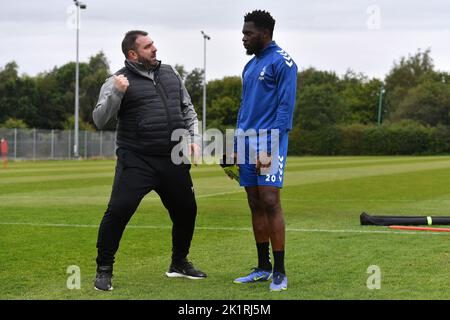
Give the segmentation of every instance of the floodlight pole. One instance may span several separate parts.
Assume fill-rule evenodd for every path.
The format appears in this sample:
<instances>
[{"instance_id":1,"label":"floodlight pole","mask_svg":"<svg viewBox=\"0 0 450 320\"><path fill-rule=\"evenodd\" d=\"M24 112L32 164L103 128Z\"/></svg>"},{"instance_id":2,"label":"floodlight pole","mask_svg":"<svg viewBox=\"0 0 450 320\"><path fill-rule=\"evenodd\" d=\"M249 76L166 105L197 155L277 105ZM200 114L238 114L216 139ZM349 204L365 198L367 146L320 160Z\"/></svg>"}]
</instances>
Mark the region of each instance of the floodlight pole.
<instances>
[{"instance_id":1,"label":"floodlight pole","mask_svg":"<svg viewBox=\"0 0 450 320\"><path fill-rule=\"evenodd\" d=\"M203 97L202 126L202 135L204 138L204 135L206 131L206 40L210 40L211 39L208 35L203 32L205 31L201 31L202 36L203 34L204 44L204 59L203 78Z\"/></svg>"},{"instance_id":2,"label":"floodlight pole","mask_svg":"<svg viewBox=\"0 0 450 320\"><path fill-rule=\"evenodd\" d=\"M77 8L76 17L76 59L75 92L75 104L74 127L74 145L73 149L75 158L79 158L79 29L80 9L86 9L86 4L82 3L77 0L74 0L74 3Z\"/></svg>"}]
</instances>

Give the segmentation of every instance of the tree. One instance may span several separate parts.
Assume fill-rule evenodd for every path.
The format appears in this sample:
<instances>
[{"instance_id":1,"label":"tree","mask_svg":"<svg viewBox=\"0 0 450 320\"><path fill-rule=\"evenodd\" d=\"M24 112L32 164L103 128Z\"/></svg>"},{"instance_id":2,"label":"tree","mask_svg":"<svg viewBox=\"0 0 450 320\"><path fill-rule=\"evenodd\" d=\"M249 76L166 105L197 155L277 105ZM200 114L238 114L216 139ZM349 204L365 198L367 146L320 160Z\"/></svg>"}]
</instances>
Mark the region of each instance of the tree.
<instances>
[{"instance_id":1,"label":"tree","mask_svg":"<svg viewBox=\"0 0 450 320\"><path fill-rule=\"evenodd\" d=\"M186 75L184 83L187 90L191 98L193 104L200 119L202 115L202 108L203 86L203 70L199 68L195 68L190 72Z\"/></svg>"},{"instance_id":2,"label":"tree","mask_svg":"<svg viewBox=\"0 0 450 320\"><path fill-rule=\"evenodd\" d=\"M426 126L450 126L450 73L435 70L429 49L423 52L419 50L416 54L401 58L393 66L383 83L380 79L370 79L366 75L349 70L341 77L332 71L323 71L309 68L298 73L296 107L294 115L294 132L298 132L301 136L304 130L313 131L327 130L328 137L333 136L333 127L341 128L355 124L369 125L376 124L380 90L382 83L387 91L382 108L388 111L382 116L385 123L405 123L405 121L414 121ZM75 80L75 63L71 62L33 77L18 74L18 66L13 60L0 69L0 123L14 124L46 129L59 129L73 127ZM207 126L223 129L235 126L242 93L242 83L240 75L207 82ZM80 127L88 130L93 126L92 111L96 105L100 89L106 79L110 76L109 63L104 53L100 51L86 62L80 64ZM199 118L202 119L203 105L203 70L197 67L189 72L182 65L176 64L175 68L182 78ZM106 129L114 130L113 121Z\"/></svg>"},{"instance_id":3,"label":"tree","mask_svg":"<svg viewBox=\"0 0 450 320\"><path fill-rule=\"evenodd\" d=\"M430 54L430 49L428 49L423 52L419 49L414 55L409 55L408 58L402 56L399 62L394 62L394 65L385 79L386 97L385 101L387 115L394 114L401 101L407 97L409 89L410 89L418 85L422 76L426 74L433 73L434 64Z\"/></svg>"},{"instance_id":4,"label":"tree","mask_svg":"<svg viewBox=\"0 0 450 320\"><path fill-rule=\"evenodd\" d=\"M301 128L308 130L315 130L338 123L339 123L343 114L341 99L338 93L337 88L331 84L322 84L320 85L312 85L304 87L301 92L297 101L297 106L298 122Z\"/></svg>"},{"instance_id":5,"label":"tree","mask_svg":"<svg viewBox=\"0 0 450 320\"><path fill-rule=\"evenodd\" d=\"M80 130L89 131L96 131L95 127L91 124L82 120L83 119L79 119L79 128ZM74 129L75 119L74 115L71 115L65 122L63 128L65 130L72 130Z\"/></svg>"},{"instance_id":6,"label":"tree","mask_svg":"<svg viewBox=\"0 0 450 320\"><path fill-rule=\"evenodd\" d=\"M396 122L406 119L411 119L426 125L435 126L440 124L445 125L450 125L449 113L450 111L450 88L448 84L450 77L448 73L435 71L433 61L430 55L430 50L428 49L424 52L419 51L414 55L409 55L409 58L402 57L399 63L394 63L394 66L386 78L386 105L388 113L388 119L392 122Z\"/></svg>"},{"instance_id":7,"label":"tree","mask_svg":"<svg viewBox=\"0 0 450 320\"><path fill-rule=\"evenodd\" d=\"M175 69L181 77L183 81L184 80L185 80L187 74L188 74L183 65L177 64L176 63L174 67Z\"/></svg>"},{"instance_id":8,"label":"tree","mask_svg":"<svg viewBox=\"0 0 450 320\"><path fill-rule=\"evenodd\" d=\"M3 69L0 69L0 122L4 121L15 112L14 108L17 104L16 97L16 83L18 78L18 74L17 72L18 66L16 62L12 61L12 62L7 63Z\"/></svg>"},{"instance_id":9,"label":"tree","mask_svg":"<svg viewBox=\"0 0 450 320\"><path fill-rule=\"evenodd\" d=\"M331 72L317 71L313 67L299 73L298 78L298 86L296 103L296 107L294 115L294 126L299 126L303 129L314 130L337 123L344 114L344 112L339 94L339 79L335 73Z\"/></svg>"},{"instance_id":10,"label":"tree","mask_svg":"<svg viewBox=\"0 0 450 320\"><path fill-rule=\"evenodd\" d=\"M28 127L24 121L20 119L10 118L8 118L5 122L1 123L0 126L2 128L10 128L8 129L17 128L24 129L28 128Z\"/></svg>"},{"instance_id":11,"label":"tree","mask_svg":"<svg viewBox=\"0 0 450 320\"><path fill-rule=\"evenodd\" d=\"M409 119L414 120L425 125L433 126L442 125L450 125L450 85L440 81L436 81L431 77L425 77L418 85L408 90L405 98L400 102L395 112L391 114L391 121L399 121L403 119Z\"/></svg>"},{"instance_id":12,"label":"tree","mask_svg":"<svg viewBox=\"0 0 450 320\"><path fill-rule=\"evenodd\" d=\"M339 94L342 99L343 109L345 110L342 118L342 122L347 124L354 123L368 124L377 122L378 105L380 90L382 83L380 80L374 78L369 80L364 74L357 74L350 70L348 70L339 83Z\"/></svg>"},{"instance_id":13,"label":"tree","mask_svg":"<svg viewBox=\"0 0 450 320\"><path fill-rule=\"evenodd\" d=\"M207 112L208 122L208 128L216 128L224 132L228 128L234 128L237 120L236 116L238 111L236 106L238 106L235 100L228 96L223 96L213 100L210 107Z\"/></svg>"},{"instance_id":14,"label":"tree","mask_svg":"<svg viewBox=\"0 0 450 320\"><path fill-rule=\"evenodd\" d=\"M239 108L242 91L242 83L240 77L224 77L223 79L210 81L207 87L207 116L208 120L207 124L209 128L213 125L220 129L235 127L237 120L237 116Z\"/></svg>"},{"instance_id":15,"label":"tree","mask_svg":"<svg viewBox=\"0 0 450 320\"><path fill-rule=\"evenodd\" d=\"M87 74L83 76L80 82L80 120L90 124L93 126L92 112L97 103L100 90L105 81L110 75L109 64L106 57L101 50L99 53L91 57L88 63Z\"/></svg>"}]
</instances>

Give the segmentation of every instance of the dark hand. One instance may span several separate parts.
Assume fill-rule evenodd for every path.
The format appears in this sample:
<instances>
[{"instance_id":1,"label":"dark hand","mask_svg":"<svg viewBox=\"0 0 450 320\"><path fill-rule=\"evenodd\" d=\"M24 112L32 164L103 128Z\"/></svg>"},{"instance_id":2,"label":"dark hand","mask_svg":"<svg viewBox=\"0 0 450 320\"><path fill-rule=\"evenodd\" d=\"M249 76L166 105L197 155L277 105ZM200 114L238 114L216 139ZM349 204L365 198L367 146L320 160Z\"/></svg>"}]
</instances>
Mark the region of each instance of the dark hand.
<instances>
[{"instance_id":1,"label":"dark hand","mask_svg":"<svg viewBox=\"0 0 450 320\"><path fill-rule=\"evenodd\" d=\"M269 168L271 167L272 161L272 155L267 153L263 151L259 153L256 164L256 171L259 176L261 173L261 169L264 171Z\"/></svg>"}]
</instances>

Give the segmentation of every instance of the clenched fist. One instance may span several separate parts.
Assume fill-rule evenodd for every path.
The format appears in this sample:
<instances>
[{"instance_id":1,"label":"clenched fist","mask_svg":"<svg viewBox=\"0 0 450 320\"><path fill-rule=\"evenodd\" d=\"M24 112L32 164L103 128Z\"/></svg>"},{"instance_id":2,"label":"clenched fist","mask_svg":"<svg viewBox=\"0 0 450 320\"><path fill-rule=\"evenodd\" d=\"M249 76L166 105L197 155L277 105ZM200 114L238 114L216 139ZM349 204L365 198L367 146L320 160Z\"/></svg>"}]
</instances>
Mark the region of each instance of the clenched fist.
<instances>
[{"instance_id":1,"label":"clenched fist","mask_svg":"<svg viewBox=\"0 0 450 320\"><path fill-rule=\"evenodd\" d=\"M129 85L128 79L122 74L121 74L117 76L115 75L113 75L114 83L115 88L119 91L121 92L125 92L127 89Z\"/></svg>"}]
</instances>

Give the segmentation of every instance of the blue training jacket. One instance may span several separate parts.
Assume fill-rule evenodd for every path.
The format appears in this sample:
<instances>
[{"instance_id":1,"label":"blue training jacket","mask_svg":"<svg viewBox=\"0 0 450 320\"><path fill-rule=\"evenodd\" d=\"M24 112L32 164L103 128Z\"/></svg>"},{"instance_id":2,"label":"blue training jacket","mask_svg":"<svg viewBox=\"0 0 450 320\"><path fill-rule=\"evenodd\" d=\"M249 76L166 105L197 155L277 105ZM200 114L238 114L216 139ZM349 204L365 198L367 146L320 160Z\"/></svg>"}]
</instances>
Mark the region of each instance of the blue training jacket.
<instances>
[{"instance_id":1,"label":"blue training jacket","mask_svg":"<svg viewBox=\"0 0 450 320\"><path fill-rule=\"evenodd\" d=\"M247 130L254 129L257 131L260 129L278 129L281 134L292 129L293 114L295 105L297 78L297 67L292 58L273 41L257 56L254 56L246 65L242 73L243 85L243 89L237 123L237 129Z\"/></svg>"}]
</instances>

